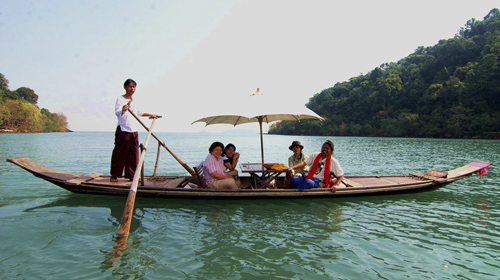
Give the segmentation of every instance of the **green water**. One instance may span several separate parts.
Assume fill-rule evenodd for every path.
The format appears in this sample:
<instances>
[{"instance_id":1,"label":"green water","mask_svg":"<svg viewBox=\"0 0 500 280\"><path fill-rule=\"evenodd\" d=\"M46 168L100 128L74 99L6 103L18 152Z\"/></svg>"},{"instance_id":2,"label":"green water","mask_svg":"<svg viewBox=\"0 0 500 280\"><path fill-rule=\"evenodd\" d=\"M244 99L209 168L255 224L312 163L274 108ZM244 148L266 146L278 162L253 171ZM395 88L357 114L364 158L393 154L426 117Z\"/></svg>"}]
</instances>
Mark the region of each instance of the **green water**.
<instances>
[{"instance_id":1,"label":"green water","mask_svg":"<svg viewBox=\"0 0 500 280\"><path fill-rule=\"evenodd\" d=\"M461 166L475 160L492 162L489 172L483 179L476 175L429 192L399 195L333 199L217 200L137 199L128 246L117 266L108 270L106 266L118 229L126 198L73 194L33 176L5 160L10 157L28 156L48 166L75 173L109 172L109 163L113 142L113 132L78 132L43 134L0 134L0 279L499 279L500 263L500 233L499 176L497 167L500 151L500 140L415 139L396 138L300 137L264 135L266 162L285 162L290 154L288 147L293 140L301 140L308 155L319 149L325 139L335 141L335 155L347 175L394 175L438 169L445 170ZM241 162L258 162L260 158L259 135L157 133L159 137L183 160L191 166L204 159L212 141L233 142L241 154ZM163 149L158 175L186 174L185 170ZM151 175L156 155L156 142L151 140L146 160L146 173Z\"/></svg>"}]
</instances>

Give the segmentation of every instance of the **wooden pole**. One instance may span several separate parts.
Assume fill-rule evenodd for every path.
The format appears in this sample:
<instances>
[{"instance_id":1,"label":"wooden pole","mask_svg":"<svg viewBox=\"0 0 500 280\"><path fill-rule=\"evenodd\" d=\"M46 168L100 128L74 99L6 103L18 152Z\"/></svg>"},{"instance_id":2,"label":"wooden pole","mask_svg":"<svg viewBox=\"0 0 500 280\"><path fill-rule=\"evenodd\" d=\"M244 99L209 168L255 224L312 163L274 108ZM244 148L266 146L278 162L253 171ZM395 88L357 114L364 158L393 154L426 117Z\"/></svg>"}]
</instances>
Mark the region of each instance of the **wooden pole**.
<instances>
[{"instance_id":1,"label":"wooden pole","mask_svg":"<svg viewBox=\"0 0 500 280\"><path fill-rule=\"evenodd\" d=\"M259 116L258 118L259 122L260 130L261 149L261 156L262 164L262 168L264 168L264 156L263 139L263 132L262 128L263 116Z\"/></svg>"},{"instance_id":2,"label":"wooden pole","mask_svg":"<svg viewBox=\"0 0 500 280\"><path fill-rule=\"evenodd\" d=\"M156 177L159 161L160 153L161 149L161 145L158 141L158 144L157 154L154 170L153 177Z\"/></svg>"},{"instance_id":3,"label":"wooden pole","mask_svg":"<svg viewBox=\"0 0 500 280\"><path fill-rule=\"evenodd\" d=\"M175 154L167 147L163 141L161 141L153 132L152 136L169 152L185 169L191 174L189 175L194 175L195 173L192 169ZM129 109L128 110L138 121L148 132L149 130L141 120Z\"/></svg>"},{"instance_id":4,"label":"wooden pole","mask_svg":"<svg viewBox=\"0 0 500 280\"><path fill-rule=\"evenodd\" d=\"M137 166L129 192L119 229L116 241L111 252L110 266L114 267L119 260L123 251L126 249L134 207L136 194L138 186L145 157L146 150L150 137L152 134L152 128L155 122L156 118L154 118L152 122L151 127L148 131L148 134L144 143L144 148L141 153L138 165Z\"/></svg>"}]
</instances>

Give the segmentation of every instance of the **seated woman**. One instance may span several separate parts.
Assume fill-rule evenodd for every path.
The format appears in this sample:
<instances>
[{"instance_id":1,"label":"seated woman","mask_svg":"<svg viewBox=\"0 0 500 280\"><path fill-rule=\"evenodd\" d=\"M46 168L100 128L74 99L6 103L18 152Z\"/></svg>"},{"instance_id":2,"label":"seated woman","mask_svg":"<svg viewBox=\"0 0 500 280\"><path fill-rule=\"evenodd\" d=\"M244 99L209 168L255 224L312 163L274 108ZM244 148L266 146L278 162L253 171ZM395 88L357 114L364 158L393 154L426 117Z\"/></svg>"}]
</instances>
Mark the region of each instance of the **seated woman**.
<instances>
[{"instance_id":1,"label":"seated woman","mask_svg":"<svg viewBox=\"0 0 500 280\"><path fill-rule=\"evenodd\" d=\"M235 152L236 148L235 145L230 143L231 144L227 144L223 151L222 157L224 164L227 169L227 173L231 175L236 176L238 175L238 171L236 169L237 165L240 155L239 153Z\"/></svg>"},{"instance_id":2,"label":"seated woman","mask_svg":"<svg viewBox=\"0 0 500 280\"><path fill-rule=\"evenodd\" d=\"M209 154L205 160L203 164L205 171L205 179L208 189L238 189L241 187L241 183L239 179L235 181L235 177L225 172L226 167L224 165L223 160L221 156L224 148L224 145L220 142L213 142L209 149Z\"/></svg>"},{"instance_id":3,"label":"seated woman","mask_svg":"<svg viewBox=\"0 0 500 280\"><path fill-rule=\"evenodd\" d=\"M293 155L289 157L288 161L289 167L291 167L301 162L305 161L308 157L303 152L304 146L302 145L300 141L293 141L289 148L292 152L293 150ZM305 165L307 166L292 169L291 174L293 176L301 176L309 171L309 166Z\"/></svg>"}]
</instances>

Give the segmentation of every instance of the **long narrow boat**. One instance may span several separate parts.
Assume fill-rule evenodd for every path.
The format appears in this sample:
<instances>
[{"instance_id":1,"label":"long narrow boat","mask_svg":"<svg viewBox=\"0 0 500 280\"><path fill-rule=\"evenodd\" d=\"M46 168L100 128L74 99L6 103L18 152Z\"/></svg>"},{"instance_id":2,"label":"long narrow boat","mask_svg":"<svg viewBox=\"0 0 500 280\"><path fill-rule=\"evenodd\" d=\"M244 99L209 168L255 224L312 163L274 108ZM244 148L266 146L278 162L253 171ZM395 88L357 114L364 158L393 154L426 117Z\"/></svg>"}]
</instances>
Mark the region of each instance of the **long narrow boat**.
<instances>
[{"instance_id":1,"label":"long narrow boat","mask_svg":"<svg viewBox=\"0 0 500 280\"><path fill-rule=\"evenodd\" d=\"M475 161L461 167L448 171L440 171L432 170L425 173L415 173L398 176L348 176L345 180L347 187L339 188L334 194L325 188L307 189L303 191L287 188L284 176L277 177L273 183L274 188L246 188L238 190L215 190L197 187L199 180L194 176L162 176L158 177L148 176L144 177L143 184L138 187L137 196L142 197L171 198L304 198L358 196L416 192L434 189L441 186L467 177L475 173L481 175L487 173L486 169L491 163ZM117 182L110 182L110 177L99 173L80 174L70 173L45 166L27 157L17 157L6 160L19 166L36 176L74 193L121 196L128 196L131 181L122 178ZM241 176L242 186L250 186L252 182L250 176Z\"/></svg>"}]
</instances>

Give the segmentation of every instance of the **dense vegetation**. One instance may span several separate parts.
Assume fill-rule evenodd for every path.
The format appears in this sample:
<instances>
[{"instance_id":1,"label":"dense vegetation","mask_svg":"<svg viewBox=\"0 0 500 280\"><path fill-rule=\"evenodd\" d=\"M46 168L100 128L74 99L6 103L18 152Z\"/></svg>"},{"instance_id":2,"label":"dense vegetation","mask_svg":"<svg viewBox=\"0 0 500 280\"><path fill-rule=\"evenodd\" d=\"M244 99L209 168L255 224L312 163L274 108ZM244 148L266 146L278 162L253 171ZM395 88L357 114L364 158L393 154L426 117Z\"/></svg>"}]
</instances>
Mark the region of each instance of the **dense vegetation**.
<instances>
[{"instance_id":1,"label":"dense vegetation","mask_svg":"<svg viewBox=\"0 0 500 280\"><path fill-rule=\"evenodd\" d=\"M3 74L0 73L0 129L5 130L11 130L15 132L62 132L67 131L68 124L65 115L58 113L52 113L48 110L44 108L40 109L37 105L38 97L32 89L25 87L21 87L14 91L10 91L8 85L8 81Z\"/></svg>"},{"instance_id":2,"label":"dense vegetation","mask_svg":"<svg viewBox=\"0 0 500 280\"><path fill-rule=\"evenodd\" d=\"M454 38L440 41L437 45L430 47L418 47L414 53L396 63L386 63L374 69L369 73L352 78L348 81L337 83L331 88L326 89L311 98L306 106L325 118L324 122L307 120L299 122L287 121L273 124L269 130L269 134L312 135L391 136L418 137L443 137L466 138L474 137L491 138L498 138L500 129L500 10L492 9L483 21L471 19L459 31Z\"/></svg>"}]
</instances>

